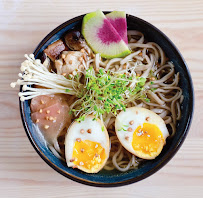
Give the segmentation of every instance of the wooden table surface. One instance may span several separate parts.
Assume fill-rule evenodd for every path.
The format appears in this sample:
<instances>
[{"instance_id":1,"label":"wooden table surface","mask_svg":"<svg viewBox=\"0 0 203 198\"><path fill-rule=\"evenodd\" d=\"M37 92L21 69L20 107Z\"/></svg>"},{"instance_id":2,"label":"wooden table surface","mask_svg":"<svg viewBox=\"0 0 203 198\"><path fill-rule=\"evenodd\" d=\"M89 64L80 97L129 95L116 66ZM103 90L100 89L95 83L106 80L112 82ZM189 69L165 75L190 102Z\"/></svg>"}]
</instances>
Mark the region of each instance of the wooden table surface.
<instances>
[{"instance_id":1,"label":"wooden table surface","mask_svg":"<svg viewBox=\"0 0 203 198\"><path fill-rule=\"evenodd\" d=\"M203 197L203 85L203 0L157 0L153 1L147 0L99 0L67 0L61 1L53 0L49 1L45 0L26 1L22 0L0 0L0 113L0 197L4 198L9 197L51 197L81 197L85 198L106 197L138 197L142 198L157 197ZM171 161L163 168L152 176L140 182L123 187L111 188L99 188L83 185L72 181L60 175L47 165L37 154L27 138L21 122L19 111L17 90L12 90L9 86L10 82L15 81L20 70L20 63L24 60L23 53L31 53L39 42L54 28L65 21L84 13L94 11L99 8L105 10L125 10L127 13L135 15L153 24L165 33L172 40L182 53L188 65L192 75L195 91L195 110L192 125L188 135L182 147Z\"/></svg>"}]
</instances>

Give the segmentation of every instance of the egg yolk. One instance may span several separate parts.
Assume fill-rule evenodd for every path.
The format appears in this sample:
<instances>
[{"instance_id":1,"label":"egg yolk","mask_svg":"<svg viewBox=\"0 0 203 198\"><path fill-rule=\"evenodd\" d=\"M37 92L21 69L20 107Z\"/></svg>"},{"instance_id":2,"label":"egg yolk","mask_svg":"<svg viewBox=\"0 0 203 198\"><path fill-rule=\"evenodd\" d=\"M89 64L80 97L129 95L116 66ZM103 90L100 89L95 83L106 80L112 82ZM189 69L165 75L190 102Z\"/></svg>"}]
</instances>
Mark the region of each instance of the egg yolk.
<instances>
[{"instance_id":1,"label":"egg yolk","mask_svg":"<svg viewBox=\"0 0 203 198\"><path fill-rule=\"evenodd\" d=\"M154 152L155 153L163 147L165 141L163 137L162 133L159 128L155 124L145 123L144 122L143 126L138 126L136 130L134 131L133 136L132 142L132 146L134 150L151 156Z\"/></svg>"},{"instance_id":2,"label":"egg yolk","mask_svg":"<svg viewBox=\"0 0 203 198\"><path fill-rule=\"evenodd\" d=\"M88 140L84 140L86 141L75 142L73 150L73 155L71 156L75 159L73 163L76 165L78 165L82 166L87 169L98 169L103 163L106 158L106 154L105 150L101 145L100 143L95 142Z\"/></svg>"}]
</instances>

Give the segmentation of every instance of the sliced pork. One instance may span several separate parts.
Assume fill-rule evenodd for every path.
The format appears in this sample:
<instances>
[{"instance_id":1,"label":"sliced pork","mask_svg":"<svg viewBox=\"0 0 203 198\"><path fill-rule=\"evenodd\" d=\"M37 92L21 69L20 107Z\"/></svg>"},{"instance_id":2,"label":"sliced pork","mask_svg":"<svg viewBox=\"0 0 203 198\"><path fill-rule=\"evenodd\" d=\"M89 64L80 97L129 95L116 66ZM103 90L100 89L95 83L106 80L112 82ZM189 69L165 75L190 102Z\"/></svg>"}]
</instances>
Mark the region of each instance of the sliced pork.
<instances>
[{"instance_id":1,"label":"sliced pork","mask_svg":"<svg viewBox=\"0 0 203 198\"><path fill-rule=\"evenodd\" d=\"M63 42L62 40L57 40L57 41L48 46L44 51L44 54L45 52L47 56L54 62L56 59L60 54L60 53L66 49L66 47Z\"/></svg>"},{"instance_id":2,"label":"sliced pork","mask_svg":"<svg viewBox=\"0 0 203 198\"><path fill-rule=\"evenodd\" d=\"M31 117L34 123L36 123L44 136L47 142L53 146L58 150L57 148L58 146L57 139L61 134L64 128L69 126L71 122L71 117L69 113L70 107L69 109L68 101L67 101L65 96L59 95L45 95L43 96L39 96L35 98L32 99L31 104Z\"/></svg>"}]
</instances>

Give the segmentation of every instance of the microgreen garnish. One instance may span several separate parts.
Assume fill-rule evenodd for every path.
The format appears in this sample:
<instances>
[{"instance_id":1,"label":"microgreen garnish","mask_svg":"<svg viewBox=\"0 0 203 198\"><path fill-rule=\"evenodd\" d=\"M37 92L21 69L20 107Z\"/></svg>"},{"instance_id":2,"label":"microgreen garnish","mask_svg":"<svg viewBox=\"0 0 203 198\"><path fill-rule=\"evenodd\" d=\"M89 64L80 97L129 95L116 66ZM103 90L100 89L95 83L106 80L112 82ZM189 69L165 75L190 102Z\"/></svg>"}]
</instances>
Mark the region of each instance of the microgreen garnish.
<instances>
[{"instance_id":1,"label":"microgreen garnish","mask_svg":"<svg viewBox=\"0 0 203 198\"><path fill-rule=\"evenodd\" d=\"M84 121L85 117L85 114L84 114L77 119L75 120L79 122Z\"/></svg>"},{"instance_id":2,"label":"microgreen garnish","mask_svg":"<svg viewBox=\"0 0 203 198\"><path fill-rule=\"evenodd\" d=\"M148 76L150 79L150 77L154 77L154 73L151 69Z\"/></svg>"},{"instance_id":3,"label":"microgreen garnish","mask_svg":"<svg viewBox=\"0 0 203 198\"><path fill-rule=\"evenodd\" d=\"M128 131L126 130L127 129L121 128L117 130L119 131L123 130L124 131Z\"/></svg>"},{"instance_id":4,"label":"microgreen garnish","mask_svg":"<svg viewBox=\"0 0 203 198\"><path fill-rule=\"evenodd\" d=\"M149 98L145 98L145 101L149 103L150 101L150 99Z\"/></svg>"},{"instance_id":5,"label":"microgreen garnish","mask_svg":"<svg viewBox=\"0 0 203 198\"><path fill-rule=\"evenodd\" d=\"M152 86L151 90L152 92L156 90L157 90L157 88L153 88Z\"/></svg>"},{"instance_id":6,"label":"microgreen garnish","mask_svg":"<svg viewBox=\"0 0 203 198\"><path fill-rule=\"evenodd\" d=\"M85 116L89 114L93 114L97 118L106 113L111 113L117 115L118 110L124 110L125 112L127 100L137 98L145 100L146 96L141 94L141 92L144 88L145 83L147 78L138 77L134 76L128 76L124 74L120 74L107 71L107 73L104 69L100 69L98 73L96 73L92 66L86 72L84 81L85 83L83 87L78 91L77 97L79 98L72 107L75 111L73 112L75 116L79 116L78 122L79 121L83 120ZM135 86L131 87L132 83Z\"/></svg>"}]
</instances>

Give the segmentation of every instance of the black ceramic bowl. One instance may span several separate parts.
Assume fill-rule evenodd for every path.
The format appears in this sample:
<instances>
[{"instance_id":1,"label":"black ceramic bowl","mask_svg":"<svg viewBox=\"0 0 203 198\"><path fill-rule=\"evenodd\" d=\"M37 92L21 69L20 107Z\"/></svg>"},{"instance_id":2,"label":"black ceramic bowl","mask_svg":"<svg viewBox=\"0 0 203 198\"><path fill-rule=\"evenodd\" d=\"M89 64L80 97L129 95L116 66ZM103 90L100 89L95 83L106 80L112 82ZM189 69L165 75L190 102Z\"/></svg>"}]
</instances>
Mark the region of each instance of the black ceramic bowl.
<instances>
[{"instance_id":1,"label":"black ceramic bowl","mask_svg":"<svg viewBox=\"0 0 203 198\"><path fill-rule=\"evenodd\" d=\"M137 30L142 32L147 40L155 42L159 44L169 58L174 63L176 72L180 72L180 86L183 90L184 100L181 106L182 112L181 120L178 123L176 128L177 132L172 140L168 140L166 145L159 156L155 160L150 160L144 163L136 170L130 170L123 173L116 170L112 171L107 171L103 170L96 174L88 174L76 169L68 168L65 163L56 158L41 139L35 131L30 115L29 101L20 102L20 108L23 124L28 137L33 146L42 159L50 166L58 172L68 178L81 183L96 186L119 186L128 184L139 181L153 174L161 168L173 157L180 147L184 140L188 132L192 117L193 111L193 104L194 100L193 93L193 87L191 77L187 66L183 58L178 50L168 37L155 27L147 22L132 15L127 15L128 30ZM67 31L76 26L80 26L84 15L82 15L68 21L59 26L47 35L39 44L34 52L36 58L40 58L42 52L48 45L62 37Z\"/></svg>"}]
</instances>

